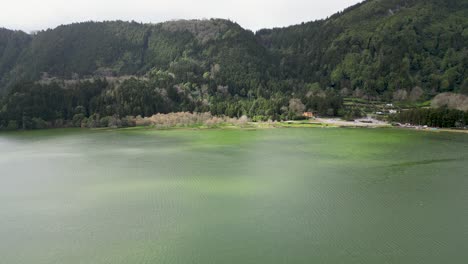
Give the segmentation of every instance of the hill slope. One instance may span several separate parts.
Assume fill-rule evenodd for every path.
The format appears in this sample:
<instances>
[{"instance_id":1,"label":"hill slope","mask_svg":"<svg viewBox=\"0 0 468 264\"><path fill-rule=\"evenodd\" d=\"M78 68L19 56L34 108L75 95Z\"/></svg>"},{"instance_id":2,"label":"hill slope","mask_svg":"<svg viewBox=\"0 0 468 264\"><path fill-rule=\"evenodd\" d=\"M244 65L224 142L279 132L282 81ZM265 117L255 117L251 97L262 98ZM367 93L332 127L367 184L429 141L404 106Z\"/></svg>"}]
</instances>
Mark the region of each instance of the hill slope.
<instances>
[{"instance_id":1,"label":"hill slope","mask_svg":"<svg viewBox=\"0 0 468 264\"><path fill-rule=\"evenodd\" d=\"M348 92L358 89L357 95L364 93L371 96L384 95L390 99L395 91L403 89L409 93L415 86L421 87L427 95L431 96L439 92L460 91L468 92L468 74L466 70L468 66L468 1L464 0L441 1L437 0L369 0L352 7L325 20L312 22L280 29L262 30L257 34L263 44L281 60L280 68L284 78L296 78L311 82L319 82L321 86L330 86L340 89L347 88Z\"/></svg>"},{"instance_id":2,"label":"hill slope","mask_svg":"<svg viewBox=\"0 0 468 264\"><path fill-rule=\"evenodd\" d=\"M358 99L411 102L424 102L441 93L451 92L468 94L468 0L368 0L349 8L326 19L283 28L260 30L255 34L230 21L219 19L174 21L157 24L141 24L133 22L90 22L67 25L29 35L22 32L0 29L0 97L0 127L30 127L32 117L55 123L74 120L74 125L79 125L84 117L96 120L103 116L149 115L177 111L209 111L216 115L242 116L247 115L257 120L294 118L306 110L329 116L337 115L360 116L363 110L344 107L343 98L354 97Z\"/></svg>"},{"instance_id":3,"label":"hill slope","mask_svg":"<svg viewBox=\"0 0 468 264\"><path fill-rule=\"evenodd\" d=\"M256 79L266 67L265 62L266 50L258 44L254 34L229 21L217 19L203 21L176 21L159 24L143 24L118 21L114 22L92 22L72 24L41 32L29 37L28 45L19 47L21 56L15 53L15 63L11 72L3 71L2 83L7 84L14 74L15 79L32 80L38 80L45 73L50 76L66 79L75 78L132 75L143 75L153 68L166 69L173 67L176 72L189 59L200 75L209 70L213 64L219 64L226 67L221 67L219 75L223 77L226 82L234 86L243 84L242 80L237 78L243 75L255 75ZM3 56L13 54L9 51L4 50Z\"/></svg>"},{"instance_id":4,"label":"hill slope","mask_svg":"<svg viewBox=\"0 0 468 264\"><path fill-rule=\"evenodd\" d=\"M123 22L85 23L72 24L41 32L33 36L6 30L0 30L0 86L4 87L16 80L38 80L44 72L49 75L67 79L88 76L100 76L143 75L153 68L168 69L183 58L194 59L201 67L200 71L207 72L215 64L222 66L220 75L228 85L246 89L256 89L243 79L255 78L259 82L274 79L293 79L313 83L318 82L322 88L331 87L349 92L357 90L356 95L383 96L390 100L395 91L403 89L410 93L414 87L421 87L429 98L440 92L468 92L468 83L466 70L468 65L468 0L369 0L349 8L327 19L279 29L261 30L255 36L234 23L219 19L203 21L176 21L158 24L143 24Z\"/></svg>"},{"instance_id":5,"label":"hill slope","mask_svg":"<svg viewBox=\"0 0 468 264\"><path fill-rule=\"evenodd\" d=\"M21 54L31 42L31 36L30 36L23 32L17 31L13 31L2 28L0 28L0 93L5 83L5 79L6 75L15 76L16 74L12 73L13 68L16 66L18 59Z\"/></svg>"}]
</instances>

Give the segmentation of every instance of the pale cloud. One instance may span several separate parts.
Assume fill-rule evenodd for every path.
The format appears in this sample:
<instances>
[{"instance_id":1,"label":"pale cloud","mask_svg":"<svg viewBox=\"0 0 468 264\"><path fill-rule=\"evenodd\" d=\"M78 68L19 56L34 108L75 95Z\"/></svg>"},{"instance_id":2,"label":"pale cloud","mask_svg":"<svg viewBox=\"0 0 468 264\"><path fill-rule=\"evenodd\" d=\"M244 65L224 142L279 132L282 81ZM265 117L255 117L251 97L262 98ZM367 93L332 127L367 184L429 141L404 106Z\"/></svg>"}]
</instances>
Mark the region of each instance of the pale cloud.
<instances>
[{"instance_id":1,"label":"pale cloud","mask_svg":"<svg viewBox=\"0 0 468 264\"><path fill-rule=\"evenodd\" d=\"M226 18L238 22L241 26L253 30L264 28L281 27L324 18L347 7L360 2L360 0L256 0L239 0L235 1L219 0L199 0L195 1L185 0L58 0L0 0L0 27L29 31L56 27L58 25L91 20L95 21L112 20L134 20L138 22L153 23L176 19Z\"/></svg>"}]
</instances>

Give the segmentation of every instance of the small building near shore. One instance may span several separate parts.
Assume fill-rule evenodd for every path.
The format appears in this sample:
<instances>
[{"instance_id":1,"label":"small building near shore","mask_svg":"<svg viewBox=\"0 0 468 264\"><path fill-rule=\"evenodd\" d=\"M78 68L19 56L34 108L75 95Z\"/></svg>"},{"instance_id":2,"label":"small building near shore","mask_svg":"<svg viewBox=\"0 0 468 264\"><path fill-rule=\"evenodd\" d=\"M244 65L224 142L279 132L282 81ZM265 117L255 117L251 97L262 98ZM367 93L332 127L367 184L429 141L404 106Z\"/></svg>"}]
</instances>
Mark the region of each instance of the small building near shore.
<instances>
[{"instance_id":1,"label":"small building near shore","mask_svg":"<svg viewBox=\"0 0 468 264\"><path fill-rule=\"evenodd\" d=\"M310 118L314 118L315 117L313 113L314 112L304 112L303 115L303 117Z\"/></svg>"}]
</instances>

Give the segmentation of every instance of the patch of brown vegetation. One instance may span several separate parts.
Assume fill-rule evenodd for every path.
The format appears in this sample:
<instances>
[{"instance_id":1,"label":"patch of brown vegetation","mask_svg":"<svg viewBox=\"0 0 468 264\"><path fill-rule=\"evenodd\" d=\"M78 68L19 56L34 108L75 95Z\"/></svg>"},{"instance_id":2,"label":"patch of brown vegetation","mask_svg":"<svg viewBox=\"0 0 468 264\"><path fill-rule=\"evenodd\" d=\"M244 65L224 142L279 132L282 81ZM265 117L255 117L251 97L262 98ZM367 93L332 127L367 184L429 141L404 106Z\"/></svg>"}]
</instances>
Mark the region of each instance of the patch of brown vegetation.
<instances>
[{"instance_id":1,"label":"patch of brown vegetation","mask_svg":"<svg viewBox=\"0 0 468 264\"><path fill-rule=\"evenodd\" d=\"M186 127L201 125L211 127L218 126L224 124L228 124L240 126L246 125L249 121L247 117L243 116L240 118L233 118L222 116L220 117L214 116L209 113L201 113L179 112L180 113L158 114L154 115L150 117L136 117L135 120L137 126L154 126L158 128Z\"/></svg>"},{"instance_id":2,"label":"patch of brown vegetation","mask_svg":"<svg viewBox=\"0 0 468 264\"><path fill-rule=\"evenodd\" d=\"M431 107L436 108L446 107L450 109L455 109L463 111L468 111L468 96L462 94L450 93L443 93L438 95L433 99L431 103Z\"/></svg>"}]
</instances>

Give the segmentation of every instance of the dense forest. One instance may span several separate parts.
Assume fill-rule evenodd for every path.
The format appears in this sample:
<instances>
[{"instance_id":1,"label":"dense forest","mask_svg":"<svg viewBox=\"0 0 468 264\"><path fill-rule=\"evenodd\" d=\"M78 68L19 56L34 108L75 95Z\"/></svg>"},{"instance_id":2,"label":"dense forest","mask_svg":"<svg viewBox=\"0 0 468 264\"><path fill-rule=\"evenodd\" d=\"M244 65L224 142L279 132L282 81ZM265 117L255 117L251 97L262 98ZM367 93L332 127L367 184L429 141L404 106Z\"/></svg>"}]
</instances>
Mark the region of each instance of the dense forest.
<instances>
[{"instance_id":1,"label":"dense forest","mask_svg":"<svg viewBox=\"0 0 468 264\"><path fill-rule=\"evenodd\" d=\"M350 110L344 106L343 99L348 97L393 102L421 102L429 100L441 93L468 94L468 0L368 0L349 8L326 19L283 28L261 30L255 33L244 29L234 22L222 19L173 21L157 24L145 24L121 21L76 23L30 34L0 28L0 128L33 128L69 126L81 126L84 120L116 119L125 120L130 116L151 116L157 113L166 113L183 111L202 112L233 117L247 116L255 120L275 120L294 119L307 109L323 116L349 116Z\"/></svg>"},{"instance_id":2,"label":"dense forest","mask_svg":"<svg viewBox=\"0 0 468 264\"><path fill-rule=\"evenodd\" d=\"M267 47L281 59L280 68L284 78L293 78L311 82L318 82L321 87L332 87L341 91L345 94L353 94L357 96L379 97L388 100L406 100L414 89L423 91L414 100L430 97L438 93L451 91L468 93L468 1L464 0L382 0L380 1L367 1L352 7L325 20L312 22L283 29L263 30L257 33L262 42Z\"/></svg>"}]
</instances>

